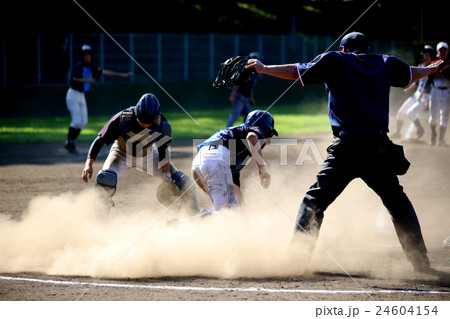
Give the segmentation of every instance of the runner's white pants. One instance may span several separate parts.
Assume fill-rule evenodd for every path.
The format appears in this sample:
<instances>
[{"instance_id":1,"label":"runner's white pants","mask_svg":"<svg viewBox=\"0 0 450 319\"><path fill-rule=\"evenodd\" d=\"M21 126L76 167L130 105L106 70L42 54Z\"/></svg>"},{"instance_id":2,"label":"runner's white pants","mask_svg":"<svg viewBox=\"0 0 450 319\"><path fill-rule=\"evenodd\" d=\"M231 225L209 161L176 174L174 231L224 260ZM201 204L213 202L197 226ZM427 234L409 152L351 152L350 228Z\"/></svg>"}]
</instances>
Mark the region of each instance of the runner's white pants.
<instances>
[{"instance_id":1,"label":"runner's white pants","mask_svg":"<svg viewBox=\"0 0 450 319\"><path fill-rule=\"evenodd\" d=\"M228 148L221 145L217 146L214 145L210 146L203 146L195 157L192 164L192 174L200 188L208 194L212 202L214 211L220 210L222 208L229 208L239 205L234 189L234 185L230 168L230 154Z\"/></svg>"},{"instance_id":2,"label":"runner's white pants","mask_svg":"<svg viewBox=\"0 0 450 319\"><path fill-rule=\"evenodd\" d=\"M436 125L438 124L443 127L447 127L449 114L450 102L450 90L449 88L442 90L433 86L431 90L430 106L430 110L429 125Z\"/></svg>"},{"instance_id":3,"label":"runner's white pants","mask_svg":"<svg viewBox=\"0 0 450 319\"><path fill-rule=\"evenodd\" d=\"M76 129L83 129L86 125L88 121L88 116L87 105L84 93L78 91L71 88L69 88L66 95L66 104L69 111L71 115L72 120L69 126Z\"/></svg>"},{"instance_id":4,"label":"runner's white pants","mask_svg":"<svg viewBox=\"0 0 450 319\"><path fill-rule=\"evenodd\" d=\"M402 105L398 111L397 116L397 120L404 121L408 116L413 122L417 119L421 111L425 109L427 100L428 101L431 95L427 94L423 94L420 103L418 99L420 93L416 91L414 95L408 98Z\"/></svg>"}]
</instances>

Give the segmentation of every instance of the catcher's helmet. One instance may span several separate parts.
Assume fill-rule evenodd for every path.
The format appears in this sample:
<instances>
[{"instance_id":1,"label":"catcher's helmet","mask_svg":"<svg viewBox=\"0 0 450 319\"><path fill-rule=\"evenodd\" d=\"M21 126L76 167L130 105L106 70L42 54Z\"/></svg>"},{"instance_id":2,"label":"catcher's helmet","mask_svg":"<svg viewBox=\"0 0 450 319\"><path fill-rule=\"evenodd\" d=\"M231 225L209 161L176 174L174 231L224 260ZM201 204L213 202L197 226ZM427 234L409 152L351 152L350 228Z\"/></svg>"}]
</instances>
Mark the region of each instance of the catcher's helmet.
<instances>
[{"instance_id":1,"label":"catcher's helmet","mask_svg":"<svg viewBox=\"0 0 450 319\"><path fill-rule=\"evenodd\" d=\"M430 45L425 45L421 51L421 55L426 54L424 53L429 53L431 57L435 57L436 56L436 52L432 46Z\"/></svg>"},{"instance_id":2,"label":"catcher's helmet","mask_svg":"<svg viewBox=\"0 0 450 319\"><path fill-rule=\"evenodd\" d=\"M160 105L158 100L155 95L149 93L145 93L140 99L137 103L135 109L136 115L139 121L146 124L152 124L158 121L160 116Z\"/></svg>"},{"instance_id":3,"label":"catcher's helmet","mask_svg":"<svg viewBox=\"0 0 450 319\"><path fill-rule=\"evenodd\" d=\"M262 131L265 138L270 138L274 135L278 136L278 132L274 129L274 119L272 115L268 111L258 110L254 110L248 114L245 120L244 124L250 126L258 126Z\"/></svg>"}]
</instances>

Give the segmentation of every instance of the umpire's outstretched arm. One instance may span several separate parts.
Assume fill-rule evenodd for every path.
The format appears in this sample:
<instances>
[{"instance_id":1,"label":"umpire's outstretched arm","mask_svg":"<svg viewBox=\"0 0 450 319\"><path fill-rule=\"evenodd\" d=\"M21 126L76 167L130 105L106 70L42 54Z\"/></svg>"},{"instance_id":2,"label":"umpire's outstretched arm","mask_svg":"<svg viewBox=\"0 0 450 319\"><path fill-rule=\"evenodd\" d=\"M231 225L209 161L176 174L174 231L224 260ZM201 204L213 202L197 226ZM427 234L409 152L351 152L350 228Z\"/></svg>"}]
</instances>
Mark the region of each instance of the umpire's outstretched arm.
<instances>
[{"instance_id":1,"label":"umpire's outstretched arm","mask_svg":"<svg viewBox=\"0 0 450 319\"><path fill-rule=\"evenodd\" d=\"M412 76L412 82L416 82L415 81L432 74L436 72L441 64L443 63L443 60L440 60L434 63L433 63L426 67L416 67L412 66L411 68Z\"/></svg>"},{"instance_id":2,"label":"umpire's outstretched arm","mask_svg":"<svg viewBox=\"0 0 450 319\"><path fill-rule=\"evenodd\" d=\"M261 73L280 78L284 79L293 80L297 80L299 76L298 77L297 69L295 64L275 65L265 65L260 61L256 59L250 59L247 64L245 68L255 68L256 72ZM411 83L436 72L443 61L441 60L424 67L411 67L412 79Z\"/></svg>"}]
</instances>

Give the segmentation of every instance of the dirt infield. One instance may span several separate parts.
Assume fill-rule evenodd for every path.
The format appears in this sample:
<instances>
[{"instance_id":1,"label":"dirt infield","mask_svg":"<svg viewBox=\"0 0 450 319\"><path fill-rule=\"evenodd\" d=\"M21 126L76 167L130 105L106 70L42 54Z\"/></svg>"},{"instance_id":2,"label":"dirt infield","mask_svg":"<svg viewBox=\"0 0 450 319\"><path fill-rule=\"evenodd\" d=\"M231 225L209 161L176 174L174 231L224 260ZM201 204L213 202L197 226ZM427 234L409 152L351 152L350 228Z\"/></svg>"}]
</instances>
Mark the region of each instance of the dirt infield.
<instances>
[{"instance_id":1,"label":"dirt infield","mask_svg":"<svg viewBox=\"0 0 450 319\"><path fill-rule=\"evenodd\" d=\"M442 246L443 240L450 235L449 195L450 165L450 148L432 147L422 143L405 143L407 156L412 164L409 172L399 179L416 208L435 274L420 274L412 271L401 250L387 212L376 195L359 180L353 182L326 212L317 250L308 269L283 261L283 248L289 242L298 206L304 193L312 182L332 138L329 133L285 140L283 145L270 145L263 151L273 178L268 193L260 190L257 172L252 162L242 173L242 186L248 213L245 217L233 215L227 219L214 216L215 220L186 225L167 226L166 221L178 217L176 212L168 211L155 200L154 188L159 182L147 174L130 169L120 177L114 207L109 214L94 213L103 209L95 206L92 190L94 183L84 184L80 177L88 144L80 144L81 155L68 155L60 144L0 145L0 251L0 300L308 300L450 300L450 249ZM174 165L188 173L192 160L192 141L174 141L172 148ZM95 173L99 170L107 152L106 147L94 165ZM206 208L209 200L197 189L199 200Z\"/></svg>"}]
</instances>

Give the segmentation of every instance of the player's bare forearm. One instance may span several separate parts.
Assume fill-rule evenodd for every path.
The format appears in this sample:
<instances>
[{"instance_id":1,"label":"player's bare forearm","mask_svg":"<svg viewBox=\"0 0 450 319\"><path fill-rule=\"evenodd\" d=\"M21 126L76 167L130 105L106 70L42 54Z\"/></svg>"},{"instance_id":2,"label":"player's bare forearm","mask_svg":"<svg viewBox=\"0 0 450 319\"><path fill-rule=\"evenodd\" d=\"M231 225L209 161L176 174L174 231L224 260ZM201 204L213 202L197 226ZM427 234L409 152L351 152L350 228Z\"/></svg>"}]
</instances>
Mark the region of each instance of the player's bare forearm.
<instances>
[{"instance_id":1,"label":"player's bare forearm","mask_svg":"<svg viewBox=\"0 0 450 319\"><path fill-rule=\"evenodd\" d=\"M250 151L255 159L257 163L261 184L264 189L268 188L270 184L271 177L265 167L267 164L264 160L262 156L262 152L257 135L252 132L247 135L247 140L249 144L250 150Z\"/></svg>"},{"instance_id":2,"label":"player's bare forearm","mask_svg":"<svg viewBox=\"0 0 450 319\"><path fill-rule=\"evenodd\" d=\"M238 200L240 205L243 206L245 206L244 198L241 190L240 187L235 184L234 185L235 194Z\"/></svg>"},{"instance_id":3,"label":"player's bare forearm","mask_svg":"<svg viewBox=\"0 0 450 319\"><path fill-rule=\"evenodd\" d=\"M298 79L298 75L297 71L296 66L295 64L288 64L286 65L273 65L267 66L265 67L263 72L262 73L276 77L284 79L292 80L296 80Z\"/></svg>"},{"instance_id":4,"label":"player's bare forearm","mask_svg":"<svg viewBox=\"0 0 450 319\"><path fill-rule=\"evenodd\" d=\"M416 82L413 82L408 88L404 89L404 92L408 93L414 90L417 86Z\"/></svg>"},{"instance_id":5,"label":"player's bare forearm","mask_svg":"<svg viewBox=\"0 0 450 319\"><path fill-rule=\"evenodd\" d=\"M411 67L412 75L412 82L418 80L434 73L439 69L439 67L443 62L443 60L441 60L434 63L433 63L426 67Z\"/></svg>"},{"instance_id":6,"label":"player's bare forearm","mask_svg":"<svg viewBox=\"0 0 450 319\"><path fill-rule=\"evenodd\" d=\"M163 173L167 173L169 172L170 174L170 162L166 162L162 165L161 169Z\"/></svg>"},{"instance_id":7,"label":"player's bare forearm","mask_svg":"<svg viewBox=\"0 0 450 319\"><path fill-rule=\"evenodd\" d=\"M92 158L88 158L85 163L85 166L82 172L82 180L87 183L90 178L91 180L91 178L93 174L93 164L95 160Z\"/></svg>"},{"instance_id":8,"label":"player's bare forearm","mask_svg":"<svg viewBox=\"0 0 450 319\"><path fill-rule=\"evenodd\" d=\"M295 64L275 65L265 65L258 60L254 59L250 59L247 63L246 68L255 68L257 73L261 73L280 78L284 79L293 80L297 80L298 76L297 69Z\"/></svg>"},{"instance_id":9,"label":"player's bare forearm","mask_svg":"<svg viewBox=\"0 0 450 319\"><path fill-rule=\"evenodd\" d=\"M93 78L75 78L74 76L73 81L87 83L95 83L96 80Z\"/></svg>"},{"instance_id":10,"label":"player's bare forearm","mask_svg":"<svg viewBox=\"0 0 450 319\"><path fill-rule=\"evenodd\" d=\"M132 72L125 73L121 73L110 70L102 70L102 75L113 77L121 77L125 78L129 77L132 73Z\"/></svg>"},{"instance_id":11,"label":"player's bare forearm","mask_svg":"<svg viewBox=\"0 0 450 319\"><path fill-rule=\"evenodd\" d=\"M256 160L258 167L266 165L266 164L262 156L262 152L258 137L255 133L249 133L246 138L249 144L250 151L252 155L252 157Z\"/></svg>"}]
</instances>

